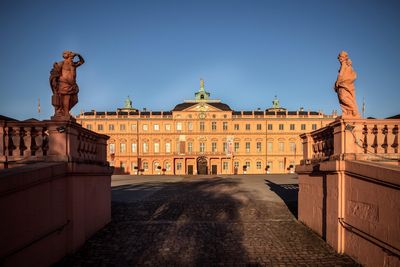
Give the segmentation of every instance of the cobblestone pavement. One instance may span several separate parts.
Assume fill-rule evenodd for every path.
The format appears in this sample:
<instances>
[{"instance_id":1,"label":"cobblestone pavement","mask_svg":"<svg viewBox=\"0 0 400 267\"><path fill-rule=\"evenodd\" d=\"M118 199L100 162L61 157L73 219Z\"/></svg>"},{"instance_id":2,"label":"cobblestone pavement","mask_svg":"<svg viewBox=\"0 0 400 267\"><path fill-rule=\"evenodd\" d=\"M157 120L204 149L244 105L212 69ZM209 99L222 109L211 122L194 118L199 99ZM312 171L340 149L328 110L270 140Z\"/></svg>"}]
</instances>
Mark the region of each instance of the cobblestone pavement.
<instances>
[{"instance_id":1,"label":"cobblestone pavement","mask_svg":"<svg viewBox=\"0 0 400 267\"><path fill-rule=\"evenodd\" d=\"M59 262L57 266L213 266L217 265L232 266L353 266L358 265L347 256L337 254L322 240L307 228L297 221L289 209L297 193L297 184L293 177L274 177L270 176L249 176L189 178L181 177L166 178L160 177L144 177L119 179L113 181L112 222L86 242L82 249ZM291 179L290 183L281 180Z\"/></svg>"}]
</instances>

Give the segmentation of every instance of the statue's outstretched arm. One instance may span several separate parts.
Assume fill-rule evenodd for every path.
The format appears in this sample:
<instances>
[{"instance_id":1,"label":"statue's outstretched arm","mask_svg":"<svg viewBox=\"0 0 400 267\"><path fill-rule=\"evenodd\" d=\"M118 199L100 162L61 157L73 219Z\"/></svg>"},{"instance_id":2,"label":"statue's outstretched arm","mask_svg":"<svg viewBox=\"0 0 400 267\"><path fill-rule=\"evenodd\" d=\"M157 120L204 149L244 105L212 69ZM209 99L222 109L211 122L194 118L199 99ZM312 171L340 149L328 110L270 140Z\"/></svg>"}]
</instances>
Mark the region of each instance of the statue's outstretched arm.
<instances>
[{"instance_id":1,"label":"statue's outstretched arm","mask_svg":"<svg viewBox=\"0 0 400 267\"><path fill-rule=\"evenodd\" d=\"M78 56L79 60L78 62L75 62L75 66L77 67L83 64L85 63L83 62L85 62L83 58L80 54L76 54L74 55Z\"/></svg>"}]
</instances>

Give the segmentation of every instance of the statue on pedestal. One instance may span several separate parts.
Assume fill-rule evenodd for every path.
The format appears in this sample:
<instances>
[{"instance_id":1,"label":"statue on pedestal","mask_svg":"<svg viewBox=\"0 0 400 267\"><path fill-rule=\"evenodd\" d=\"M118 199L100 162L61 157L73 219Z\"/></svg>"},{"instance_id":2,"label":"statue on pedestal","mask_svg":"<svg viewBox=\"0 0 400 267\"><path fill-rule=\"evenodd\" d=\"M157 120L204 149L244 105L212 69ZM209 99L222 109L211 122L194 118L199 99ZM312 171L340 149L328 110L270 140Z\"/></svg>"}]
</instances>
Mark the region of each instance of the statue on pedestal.
<instances>
[{"instance_id":1,"label":"statue on pedestal","mask_svg":"<svg viewBox=\"0 0 400 267\"><path fill-rule=\"evenodd\" d=\"M83 64L84 60L82 56L78 54L71 51L64 51L63 56L64 60L59 62L54 63L53 68L50 72L50 85L53 93L52 100L52 104L55 108L55 113L52 119L62 119L71 120L70 110L78 103L78 96L79 88L76 82L76 68ZM74 57L78 57L78 61L74 61Z\"/></svg>"},{"instance_id":2,"label":"statue on pedestal","mask_svg":"<svg viewBox=\"0 0 400 267\"><path fill-rule=\"evenodd\" d=\"M359 118L360 116L358 110L355 94L355 90L354 81L356 80L357 76L356 72L352 69L352 62L348 56L347 52L343 51L339 53L338 59L341 65L336 82L335 81L334 90L337 92L339 101L342 111L342 118Z\"/></svg>"}]
</instances>

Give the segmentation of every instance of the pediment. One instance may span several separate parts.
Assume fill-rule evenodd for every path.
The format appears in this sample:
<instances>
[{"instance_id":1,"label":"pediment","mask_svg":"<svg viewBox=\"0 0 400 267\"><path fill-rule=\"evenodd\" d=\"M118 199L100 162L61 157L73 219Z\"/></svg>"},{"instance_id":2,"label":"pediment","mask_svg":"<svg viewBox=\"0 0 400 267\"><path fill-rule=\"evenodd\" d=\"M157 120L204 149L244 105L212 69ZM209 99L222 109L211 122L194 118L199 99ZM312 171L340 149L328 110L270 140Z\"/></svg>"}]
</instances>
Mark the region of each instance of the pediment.
<instances>
[{"instance_id":1,"label":"pediment","mask_svg":"<svg viewBox=\"0 0 400 267\"><path fill-rule=\"evenodd\" d=\"M211 105L206 103L196 103L196 104L189 107L183 110L183 111L190 112L211 112L222 111L222 110Z\"/></svg>"}]
</instances>

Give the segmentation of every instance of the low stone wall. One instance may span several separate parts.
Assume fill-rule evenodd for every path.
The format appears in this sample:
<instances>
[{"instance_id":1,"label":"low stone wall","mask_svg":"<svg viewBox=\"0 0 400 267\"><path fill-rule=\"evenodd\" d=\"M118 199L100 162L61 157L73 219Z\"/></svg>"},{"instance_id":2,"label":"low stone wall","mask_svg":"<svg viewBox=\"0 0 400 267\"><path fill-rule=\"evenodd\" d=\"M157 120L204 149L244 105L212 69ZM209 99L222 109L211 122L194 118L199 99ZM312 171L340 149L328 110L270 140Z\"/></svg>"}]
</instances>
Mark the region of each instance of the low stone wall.
<instances>
[{"instance_id":1,"label":"low stone wall","mask_svg":"<svg viewBox=\"0 0 400 267\"><path fill-rule=\"evenodd\" d=\"M111 218L111 204L110 173L109 168L77 163L36 163L27 166L5 170L0 173L0 209L2 216L0 223L0 265L9 266L45 266L60 260L63 256L76 250L92 235L107 224Z\"/></svg>"}]
</instances>

